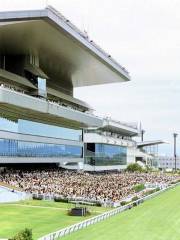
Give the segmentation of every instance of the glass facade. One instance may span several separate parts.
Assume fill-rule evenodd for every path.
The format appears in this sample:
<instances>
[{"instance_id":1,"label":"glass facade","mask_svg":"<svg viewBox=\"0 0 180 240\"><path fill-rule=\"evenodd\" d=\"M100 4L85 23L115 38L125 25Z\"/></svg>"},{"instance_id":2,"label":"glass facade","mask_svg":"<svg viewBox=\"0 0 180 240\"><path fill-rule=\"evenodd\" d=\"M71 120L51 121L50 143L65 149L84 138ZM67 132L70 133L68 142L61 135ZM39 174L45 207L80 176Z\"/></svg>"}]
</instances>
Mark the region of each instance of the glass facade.
<instances>
[{"instance_id":1,"label":"glass facade","mask_svg":"<svg viewBox=\"0 0 180 240\"><path fill-rule=\"evenodd\" d=\"M82 130L79 130L61 127L51 125L35 122L19 119L18 122L14 122L7 119L3 118L0 117L0 130L8 131L13 132L27 134L39 136L51 137L77 141L82 141Z\"/></svg>"},{"instance_id":2,"label":"glass facade","mask_svg":"<svg viewBox=\"0 0 180 240\"><path fill-rule=\"evenodd\" d=\"M26 142L17 140L7 139L0 139L0 156L11 157L57 157L62 158L66 157L81 158L82 156L82 147L76 146L65 145L51 144L42 143L34 142Z\"/></svg>"},{"instance_id":3,"label":"glass facade","mask_svg":"<svg viewBox=\"0 0 180 240\"><path fill-rule=\"evenodd\" d=\"M36 142L28 142L10 139L0 139L0 156L9 157L53 157L60 158L64 157L77 158L82 158L82 147L80 146L69 145L51 144ZM69 140L78 141L76 142L82 141L82 131L78 130L49 125L20 119L16 122L11 121L7 119L0 118L0 130L32 135L64 139Z\"/></svg>"},{"instance_id":4,"label":"glass facade","mask_svg":"<svg viewBox=\"0 0 180 240\"><path fill-rule=\"evenodd\" d=\"M126 165L127 161L127 149L126 147L114 145L97 143L89 143L85 144L85 163L92 165L99 166L122 165Z\"/></svg>"},{"instance_id":5,"label":"glass facade","mask_svg":"<svg viewBox=\"0 0 180 240\"><path fill-rule=\"evenodd\" d=\"M20 119L18 122L18 132L21 133L35 135L48 137L59 138L64 139L77 141L81 141L82 137L82 131L80 130L73 129L60 127L41 123L28 121Z\"/></svg>"},{"instance_id":6,"label":"glass facade","mask_svg":"<svg viewBox=\"0 0 180 240\"><path fill-rule=\"evenodd\" d=\"M17 134L18 130L18 123L16 122L11 121L7 119L3 118L0 117L0 130L14 132L16 132Z\"/></svg>"}]
</instances>

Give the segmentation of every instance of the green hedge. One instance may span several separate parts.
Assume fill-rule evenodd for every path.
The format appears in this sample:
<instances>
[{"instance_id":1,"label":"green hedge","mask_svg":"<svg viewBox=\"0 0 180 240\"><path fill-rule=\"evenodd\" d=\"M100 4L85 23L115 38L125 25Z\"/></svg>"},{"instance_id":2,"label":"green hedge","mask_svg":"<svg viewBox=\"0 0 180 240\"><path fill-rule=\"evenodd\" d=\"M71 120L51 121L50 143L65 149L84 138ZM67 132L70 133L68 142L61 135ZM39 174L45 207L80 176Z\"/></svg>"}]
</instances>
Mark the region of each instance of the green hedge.
<instances>
[{"instance_id":1,"label":"green hedge","mask_svg":"<svg viewBox=\"0 0 180 240\"><path fill-rule=\"evenodd\" d=\"M133 190L135 190L136 193L141 191L145 189L145 188L144 184L139 184L135 186L134 185Z\"/></svg>"},{"instance_id":2,"label":"green hedge","mask_svg":"<svg viewBox=\"0 0 180 240\"><path fill-rule=\"evenodd\" d=\"M150 190L144 193L144 196L146 196L154 193L161 190L158 186L157 188L153 189Z\"/></svg>"},{"instance_id":3,"label":"green hedge","mask_svg":"<svg viewBox=\"0 0 180 240\"><path fill-rule=\"evenodd\" d=\"M132 201L137 201L139 198L136 196L135 195L132 199Z\"/></svg>"},{"instance_id":4,"label":"green hedge","mask_svg":"<svg viewBox=\"0 0 180 240\"><path fill-rule=\"evenodd\" d=\"M140 172L144 171L142 167L137 163L132 163L128 165L126 170L129 172Z\"/></svg>"},{"instance_id":5,"label":"green hedge","mask_svg":"<svg viewBox=\"0 0 180 240\"><path fill-rule=\"evenodd\" d=\"M69 202L69 199L60 197L54 197L54 201L56 202L60 202L67 203ZM93 206L97 206L100 207L103 205L99 202L92 202ZM85 204L83 203L82 203L83 206ZM82 204L81 203L80 201L79 204Z\"/></svg>"},{"instance_id":6,"label":"green hedge","mask_svg":"<svg viewBox=\"0 0 180 240\"><path fill-rule=\"evenodd\" d=\"M121 206L124 206L125 205L129 203L125 201L122 201L121 204Z\"/></svg>"},{"instance_id":7,"label":"green hedge","mask_svg":"<svg viewBox=\"0 0 180 240\"><path fill-rule=\"evenodd\" d=\"M32 235L32 230L31 229L27 229L26 227L26 229L20 232L12 238L8 239L11 240L33 240Z\"/></svg>"},{"instance_id":8,"label":"green hedge","mask_svg":"<svg viewBox=\"0 0 180 240\"><path fill-rule=\"evenodd\" d=\"M33 200L43 200L43 195L33 195L32 199L33 197Z\"/></svg>"},{"instance_id":9,"label":"green hedge","mask_svg":"<svg viewBox=\"0 0 180 240\"><path fill-rule=\"evenodd\" d=\"M59 197L54 197L54 201L57 202L59 202L68 203L68 199Z\"/></svg>"}]
</instances>

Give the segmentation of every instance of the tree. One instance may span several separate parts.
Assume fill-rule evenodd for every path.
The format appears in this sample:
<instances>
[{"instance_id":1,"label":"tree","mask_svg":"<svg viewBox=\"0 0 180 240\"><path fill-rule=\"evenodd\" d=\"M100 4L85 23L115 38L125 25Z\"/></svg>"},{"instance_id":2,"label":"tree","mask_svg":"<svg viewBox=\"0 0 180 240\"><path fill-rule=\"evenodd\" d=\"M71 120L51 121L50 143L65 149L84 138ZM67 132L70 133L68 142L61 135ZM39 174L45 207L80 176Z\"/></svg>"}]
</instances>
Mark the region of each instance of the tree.
<instances>
[{"instance_id":1,"label":"tree","mask_svg":"<svg viewBox=\"0 0 180 240\"><path fill-rule=\"evenodd\" d=\"M128 165L126 170L130 172L142 172L143 170L143 168L137 163L132 163Z\"/></svg>"}]
</instances>

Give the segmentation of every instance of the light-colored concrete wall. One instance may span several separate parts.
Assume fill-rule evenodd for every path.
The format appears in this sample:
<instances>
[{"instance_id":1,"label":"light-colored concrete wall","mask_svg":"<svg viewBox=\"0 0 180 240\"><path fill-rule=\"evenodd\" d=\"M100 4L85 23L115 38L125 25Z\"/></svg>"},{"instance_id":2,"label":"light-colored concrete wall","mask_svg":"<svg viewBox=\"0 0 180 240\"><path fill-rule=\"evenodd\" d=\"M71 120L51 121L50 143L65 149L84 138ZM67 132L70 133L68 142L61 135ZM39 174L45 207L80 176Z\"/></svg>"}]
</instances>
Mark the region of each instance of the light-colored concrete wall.
<instances>
[{"instance_id":1,"label":"light-colored concrete wall","mask_svg":"<svg viewBox=\"0 0 180 240\"><path fill-rule=\"evenodd\" d=\"M125 165L119 165L105 166L92 166L88 164L84 164L84 168L82 168L86 171L97 171L112 170L121 170L126 169L127 166Z\"/></svg>"},{"instance_id":2,"label":"light-colored concrete wall","mask_svg":"<svg viewBox=\"0 0 180 240\"><path fill-rule=\"evenodd\" d=\"M0 157L0 163L2 164L25 163L58 163L62 165L69 162L75 162L73 163L83 162L83 158L66 158L46 157Z\"/></svg>"},{"instance_id":3,"label":"light-colored concrete wall","mask_svg":"<svg viewBox=\"0 0 180 240\"><path fill-rule=\"evenodd\" d=\"M26 116L26 118L35 118L36 122L39 119L40 122L50 122L48 121L59 123L59 125L64 125L67 120L67 125L72 126L74 125L80 128L84 126L102 126L102 119L95 116L91 114L85 113L69 108L41 99L24 94L11 90L0 87L0 103L4 105L0 105L0 109L5 107L10 110L16 114L20 116ZM8 114L8 111L4 111L4 114Z\"/></svg>"},{"instance_id":4,"label":"light-colored concrete wall","mask_svg":"<svg viewBox=\"0 0 180 240\"><path fill-rule=\"evenodd\" d=\"M84 136L84 142L87 143L100 143L116 145L129 147L133 147L135 146L135 142L127 140L115 138L114 137L106 136L95 133L85 133Z\"/></svg>"}]
</instances>

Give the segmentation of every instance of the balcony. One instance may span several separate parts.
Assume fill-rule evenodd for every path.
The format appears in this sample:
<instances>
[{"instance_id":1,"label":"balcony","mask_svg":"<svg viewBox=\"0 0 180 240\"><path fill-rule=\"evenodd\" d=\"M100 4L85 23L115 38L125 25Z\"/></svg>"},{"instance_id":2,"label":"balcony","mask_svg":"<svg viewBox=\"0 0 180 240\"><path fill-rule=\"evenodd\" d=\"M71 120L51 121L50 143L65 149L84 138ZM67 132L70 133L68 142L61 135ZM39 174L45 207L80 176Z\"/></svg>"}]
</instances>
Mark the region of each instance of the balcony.
<instances>
[{"instance_id":1,"label":"balcony","mask_svg":"<svg viewBox=\"0 0 180 240\"><path fill-rule=\"evenodd\" d=\"M103 129L105 131L110 131L114 133L119 133L120 135L120 133L126 136L126 135L129 136L137 136L139 132L139 131L138 127L136 123L127 123L119 121L114 120L108 117L103 119L103 126L100 128Z\"/></svg>"},{"instance_id":2,"label":"balcony","mask_svg":"<svg viewBox=\"0 0 180 240\"><path fill-rule=\"evenodd\" d=\"M52 102L42 98L34 97L28 95L23 92L19 92L12 88L8 88L1 84L0 89L0 112L1 116L5 117L14 121L16 121L21 118L22 119L28 120L60 126L76 128L91 127L100 127L102 124L102 119L93 115L89 113L79 111L74 109L70 107L63 106L55 102Z\"/></svg>"},{"instance_id":3,"label":"balcony","mask_svg":"<svg viewBox=\"0 0 180 240\"><path fill-rule=\"evenodd\" d=\"M95 133L85 133L84 138L84 142L89 143L100 143L116 145L128 147L134 147L136 146L136 142L132 140L125 139L121 139L116 137L110 136L108 136L102 133L103 134Z\"/></svg>"}]
</instances>

